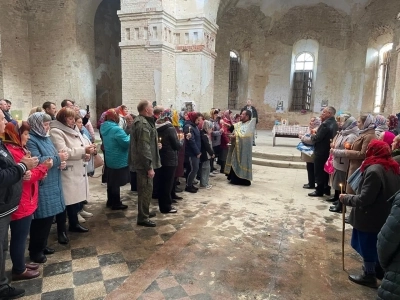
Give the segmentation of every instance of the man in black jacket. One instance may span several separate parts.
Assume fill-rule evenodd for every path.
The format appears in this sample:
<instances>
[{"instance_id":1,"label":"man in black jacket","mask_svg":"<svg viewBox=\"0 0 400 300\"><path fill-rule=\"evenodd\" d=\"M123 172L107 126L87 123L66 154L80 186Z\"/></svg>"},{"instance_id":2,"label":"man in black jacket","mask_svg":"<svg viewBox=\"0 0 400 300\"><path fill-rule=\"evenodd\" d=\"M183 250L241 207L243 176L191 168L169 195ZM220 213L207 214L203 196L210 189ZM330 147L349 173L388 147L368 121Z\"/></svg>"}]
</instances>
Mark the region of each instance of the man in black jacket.
<instances>
[{"instance_id":1,"label":"man in black jacket","mask_svg":"<svg viewBox=\"0 0 400 300\"><path fill-rule=\"evenodd\" d=\"M315 191L307 195L313 197L320 197L325 194L330 196L330 188L328 185L329 180L329 176L324 170L324 165L329 157L330 149L330 145L334 137L337 133L338 129L337 123L335 119L336 109L330 106L323 109L321 116L322 123L319 127L316 133L311 136L311 138L314 143L314 169L317 186Z\"/></svg>"},{"instance_id":2,"label":"man in black jacket","mask_svg":"<svg viewBox=\"0 0 400 300\"><path fill-rule=\"evenodd\" d=\"M20 163L16 164L12 156L5 147L0 138L0 299L15 299L23 296L25 292L23 289L15 288L11 287L8 283L8 279L5 275L5 268L6 252L8 248L8 230L12 213L17 210L22 192L22 179L30 180L30 174L29 170L37 166L39 161L37 157L32 158L28 157L23 157ZM0 134L4 133L5 126L7 122L4 114L2 110L0 110Z\"/></svg>"}]
</instances>

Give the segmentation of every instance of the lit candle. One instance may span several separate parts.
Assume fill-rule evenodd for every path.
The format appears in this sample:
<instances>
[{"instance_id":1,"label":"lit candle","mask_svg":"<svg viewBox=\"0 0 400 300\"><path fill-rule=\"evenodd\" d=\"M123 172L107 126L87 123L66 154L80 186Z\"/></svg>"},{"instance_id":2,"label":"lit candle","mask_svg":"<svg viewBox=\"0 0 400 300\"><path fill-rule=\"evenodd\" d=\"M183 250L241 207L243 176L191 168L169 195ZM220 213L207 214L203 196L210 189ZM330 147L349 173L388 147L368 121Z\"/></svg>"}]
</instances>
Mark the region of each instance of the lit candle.
<instances>
[{"instance_id":1,"label":"lit candle","mask_svg":"<svg viewBox=\"0 0 400 300\"><path fill-rule=\"evenodd\" d=\"M191 127L189 127L189 134L191 130Z\"/></svg>"},{"instance_id":2,"label":"lit candle","mask_svg":"<svg viewBox=\"0 0 400 300\"><path fill-rule=\"evenodd\" d=\"M343 193L343 185L342 184L338 184L340 185L341 193L342 195Z\"/></svg>"},{"instance_id":3,"label":"lit candle","mask_svg":"<svg viewBox=\"0 0 400 300\"><path fill-rule=\"evenodd\" d=\"M16 117L17 121L19 117L19 115L18 114L14 116Z\"/></svg>"},{"instance_id":4,"label":"lit candle","mask_svg":"<svg viewBox=\"0 0 400 300\"><path fill-rule=\"evenodd\" d=\"M159 138L159 143L163 142L162 141L162 138L160 136Z\"/></svg>"}]
</instances>

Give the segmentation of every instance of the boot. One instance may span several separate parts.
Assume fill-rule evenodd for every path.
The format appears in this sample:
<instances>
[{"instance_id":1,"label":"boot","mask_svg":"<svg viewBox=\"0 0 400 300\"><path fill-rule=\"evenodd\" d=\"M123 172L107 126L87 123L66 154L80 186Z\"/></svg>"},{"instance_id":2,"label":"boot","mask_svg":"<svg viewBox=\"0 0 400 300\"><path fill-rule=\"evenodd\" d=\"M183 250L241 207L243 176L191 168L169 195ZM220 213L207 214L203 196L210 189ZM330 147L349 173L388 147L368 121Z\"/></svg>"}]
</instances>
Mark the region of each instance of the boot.
<instances>
[{"instance_id":1,"label":"boot","mask_svg":"<svg viewBox=\"0 0 400 300\"><path fill-rule=\"evenodd\" d=\"M348 276L349 280L357 284L365 286L372 288L378 288L377 279L375 275L376 274L369 274L365 273L361 275L350 275Z\"/></svg>"},{"instance_id":2,"label":"boot","mask_svg":"<svg viewBox=\"0 0 400 300\"><path fill-rule=\"evenodd\" d=\"M332 206L329 210L329 211L338 213L342 213L342 204L341 202L337 202L339 203L332 208Z\"/></svg>"},{"instance_id":3,"label":"boot","mask_svg":"<svg viewBox=\"0 0 400 300\"><path fill-rule=\"evenodd\" d=\"M58 243L63 244L67 244L69 243L69 239L65 231L63 232L58 233Z\"/></svg>"}]
</instances>

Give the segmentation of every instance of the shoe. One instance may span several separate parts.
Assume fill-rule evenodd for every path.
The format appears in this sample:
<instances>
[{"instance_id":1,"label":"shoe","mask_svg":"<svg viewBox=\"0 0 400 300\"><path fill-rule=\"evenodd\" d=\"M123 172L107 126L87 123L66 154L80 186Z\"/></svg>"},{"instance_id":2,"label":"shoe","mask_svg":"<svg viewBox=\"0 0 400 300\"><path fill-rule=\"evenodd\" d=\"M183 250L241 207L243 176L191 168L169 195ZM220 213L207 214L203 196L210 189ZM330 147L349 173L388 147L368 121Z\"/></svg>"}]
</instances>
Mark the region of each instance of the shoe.
<instances>
[{"instance_id":1,"label":"shoe","mask_svg":"<svg viewBox=\"0 0 400 300\"><path fill-rule=\"evenodd\" d=\"M210 172L209 177L215 177L217 176L213 173L211 173Z\"/></svg>"},{"instance_id":2,"label":"shoe","mask_svg":"<svg viewBox=\"0 0 400 300\"><path fill-rule=\"evenodd\" d=\"M63 244L67 244L69 243L69 239L66 233L67 232L62 232L58 234L58 243Z\"/></svg>"},{"instance_id":3,"label":"shoe","mask_svg":"<svg viewBox=\"0 0 400 300\"><path fill-rule=\"evenodd\" d=\"M349 280L357 284L365 286L372 288L378 288L377 279L374 274L364 274L360 275L350 275L348 276Z\"/></svg>"},{"instance_id":4,"label":"shoe","mask_svg":"<svg viewBox=\"0 0 400 300\"><path fill-rule=\"evenodd\" d=\"M38 264L45 263L47 261L47 257L42 253L40 253L34 256L30 256L31 261L35 263L40 263Z\"/></svg>"},{"instance_id":5,"label":"shoe","mask_svg":"<svg viewBox=\"0 0 400 300\"><path fill-rule=\"evenodd\" d=\"M198 184L200 182L197 180L193 180L193 184Z\"/></svg>"},{"instance_id":6,"label":"shoe","mask_svg":"<svg viewBox=\"0 0 400 300\"><path fill-rule=\"evenodd\" d=\"M25 294L25 290L20 288L15 288L7 284L6 283L6 287L3 288L0 292L0 299L8 300L9 299L15 299L23 297Z\"/></svg>"},{"instance_id":7,"label":"shoe","mask_svg":"<svg viewBox=\"0 0 400 300\"><path fill-rule=\"evenodd\" d=\"M73 227L71 226L69 227L69 231L74 232L84 233L89 231L89 229L84 227L79 224L77 224L77 225Z\"/></svg>"},{"instance_id":8,"label":"shoe","mask_svg":"<svg viewBox=\"0 0 400 300\"><path fill-rule=\"evenodd\" d=\"M55 250L51 248L47 247L45 247L45 249L43 251L44 254L47 255L51 255L55 253Z\"/></svg>"},{"instance_id":9,"label":"shoe","mask_svg":"<svg viewBox=\"0 0 400 300\"><path fill-rule=\"evenodd\" d=\"M180 188L178 187L177 187L175 187L175 193L179 193L184 191Z\"/></svg>"},{"instance_id":10,"label":"shoe","mask_svg":"<svg viewBox=\"0 0 400 300\"><path fill-rule=\"evenodd\" d=\"M79 213L83 218L88 218L93 217L93 214L82 209Z\"/></svg>"},{"instance_id":11,"label":"shoe","mask_svg":"<svg viewBox=\"0 0 400 300\"><path fill-rule=\"evenodd\" d=\"M128 208L128 206L123 204L118 204L120 205L116 205L112 206L112 210L124 210Z\"/></svg>"},{"instance_id":12,"label":"shoe","mask_svg":"<svg viewBox=\"0 0 400 300\"><path fill-rule=\"evenodd\" d=\"M315 186L312 186L308 184L304 184L303 187L305 189L315 189Z\"/></svg>"},{"instance_id":13,"label":"shoe","mask_svg":"<svg viewBox=\"0 0 400 300\"><path fill-rule=\"evenodd\" d=\"M336 202L338 199L334 197L332 197L324 200L328 201L326 202Z\"/></svg>"},{"instance_id":14,"label":"shoe","mask_svg":"<svg viewBox=\"0 0 400 300\"><path fill-rule=\"evenodd\" d=\"M212 185L208 185L206 186L200 186L200 189L207 189L208 190L212 188Z\"/></svg>"},{"instance_id":15,"label":"shoe","mask_svg":"<svg viewBox=\"0 0 400 300\"><path fill-rule=\"evenodd\" d=\"M176 195L175 195L171 197L173 198L171 199L176 200L181 200L184 198Z\"/></svg>"},{"instance_id":16,"label":"shoe","mask_svg":"<svg viewBox=\"0 0 400 300\"><path fill-rule=\"evenodd\" d=\"M256 145L253 141L253 146L257 146Z\"/></svg>"},{"instance_id":17,"label":"shoe","mask_svg":"<svg viewBox=\"0 0 400 300\"><path fill-rule=\"evenodd\" d=\"M12 274L12 281L27 280L35 278L39 276L40 274L40 272L36 270L28 269L28 268L21 274ZM1 299L15 299L13 298L0 298Z\"/></svg>"},{"instance_id":18,"label":"shoe","mask_svg":"<svg viewBox=\"0 0 400 300\"><path fill-rule=\"evenodd\" d=\"M349 217L345 217L345 222L346 224L350 224L348 218Z\"/></svg>"},{"instance_id":19,"label":"shoe","mask_svg":"<svg viewBox=\"0 0 400 300\"><path fill-rule=\"evenodd\" d=\"M313 192L308 194L308 196L313 197L322 197L323 195L323 193L319 193L316 191Z\"/></svg>"},{"instance_id":20,"label":"shoe","mask_svg":"<svg viewBox=\"0 0 400 300\"><path fill-rule=\"evenodd\" d=\"M150 220L145 220L147 221L137 222L137 225L147 227L156 227L156 223Z\"/></svg>"},{"instance_id":21,"label":"shoe","mask_svg":"<svg viewBox=\"0 0 400 300\"><path fill-rule=\"evenodd\" d=\"M156 216L156 212L150 212L149 214L149 218L157 217Z\"/></svg>"},{"instance_id":22,"label":"shoe","mask_svg":"<svg viewBox=\"0 0 400 300\"><path fill-rule=\"evenodd\" d=\"M221 172L216 169L211 173L215 174L219 174Z\"/></svg>"},{"instance_id":23,"label":"shoe","mask_svg":"<svg viewBox=\"0 0 400 300\"><path fill-rule=\"evenodd\" d=\"M86 200L82 201L83 206L84 205L87 205L89 203L87 202L89 201Z\"/></svg>"},{"instance_id":24,"label":"shoe","mask_svg":"<svg viewBox=\"0 0 400 300\"><path fill-rule=\"evenodd\" d=\"M177 209L176 209L173 207L168 211L161 212L164 214L173 213L177 213Z\"/></svg>"},{"instance_id":25,"label":"shoe","mask_svg":"<svg viewBox=\"0 0 400 300\"><path fill-rule=\"evenodd\" d=\"M30 263L26 263L25 265L27 269L33 270L37 270L39 268L39 264Z\"/></svg>"},{"instance_id":26,"label":"shoe","mask_svg":"<svg viewBox=\"0 0 400 300\"><path fill-rule=\"evenodd\" d=\"M331 212L335 212L340 213L342 212L342 203L338 203L338 204L333 207L334 208L329 208L330 213Z\"/></svg>"},{"instance_id":27,"label":"shoe","mask_svg":"<svg viewBox=\"0 0 400 300\"><path fill-rule=\"evenodd\" d=\"M197 193L198 190L192 186L187 186L185 189L186 192L195 193Z\"/></svg>"},{"instance_id":28,"label":"shoe","mask_svg":"<svg viewBox=\"0 0 400 300\"><path fill-rule=\"evenodd\" d=\"M85 223L86 221L86 219L84 218L78 213L77 217L78 215L78 222L81 223Z\"/></svg>"},{"instance_id":29,"label":"shoe","mask_svg":"<svg viewBox=\"0 0 400 300\"><path fill-rule=\"evenodd\" d=\"M112 207L112 204L111 203L107 201L106 206L108 208Z\"/></svg>"}]
</instances>

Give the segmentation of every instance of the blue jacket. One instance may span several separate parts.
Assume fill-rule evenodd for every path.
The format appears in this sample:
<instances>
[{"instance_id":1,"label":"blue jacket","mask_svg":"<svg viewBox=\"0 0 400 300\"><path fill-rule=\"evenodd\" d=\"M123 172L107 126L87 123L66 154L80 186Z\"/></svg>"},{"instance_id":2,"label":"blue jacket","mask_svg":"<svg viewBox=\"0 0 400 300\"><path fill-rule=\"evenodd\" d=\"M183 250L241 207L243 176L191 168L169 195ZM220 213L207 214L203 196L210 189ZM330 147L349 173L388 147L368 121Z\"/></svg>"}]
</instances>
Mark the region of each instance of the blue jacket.
<instances>
[{"instance_id":1,"label":"blue jacket","mask_svg":"<svg viewBox=\"0 0 400 300\"><path fill-rule=\"evenodd\" d=\"M201 141L200 132L197 126L192 121L188 120L185 121L184 131L185 137L189 133L189 129L190 127L190 132L192 136L188 141L186 138L185 145L185 156L188 157L192 157L201 154Z\"/></svg>"},{"instance_id":2,"label":"blue jacket","mask_svg":"<svg viewBox=\"0 0 400 300\"><path fill-rule=\"evenodd\" d=\"M38 135L32 131L30 131L30 138L27 143L27 147L32 156L38 157L40 164L50 157L53 161L53 166L48 172L46 178L39 182L39 192L38 207L34 215L35 218L39 219L57 215L65 210L65 205L61 180L61 171L59 168L61 161L58 152L52 143L49 137L43 137Z\"/></svg>"},{"instance_id":3,"label":"blue jacket","mask_svg":"<svg viewBox=\"0 0 400 300\"><path fill-rule=\"evenodd\" d=\"M128 152L130 144L130 136L126 134L126 133L117 123L109 121L105 121L100 128L100 132L102 136L104 149L105 161L108 168L115 169L120 169L128 166Z\"/></svg>"}]
</instances>

